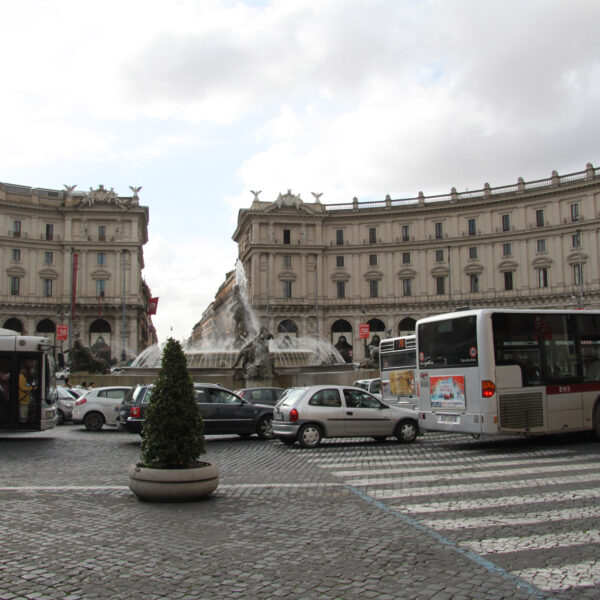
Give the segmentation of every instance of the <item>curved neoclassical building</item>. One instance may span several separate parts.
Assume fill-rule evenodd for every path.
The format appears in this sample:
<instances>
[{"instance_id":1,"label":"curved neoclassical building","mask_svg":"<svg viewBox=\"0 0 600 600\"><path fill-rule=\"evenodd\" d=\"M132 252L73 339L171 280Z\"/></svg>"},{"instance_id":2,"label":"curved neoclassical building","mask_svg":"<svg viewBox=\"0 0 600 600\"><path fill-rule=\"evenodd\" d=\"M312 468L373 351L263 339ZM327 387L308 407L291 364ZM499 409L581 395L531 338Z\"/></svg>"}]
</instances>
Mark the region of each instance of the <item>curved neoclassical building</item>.
<instances>
[{"instance_id":1,"label":"curved neoclassical building","mask_svg":"<svg viewBox=\"0 0 600 600\"><path fill-rule=\"evenodd\" d=\"M264 324L277 336L317 335L337 344L343 335L353 361L363 358L374 335L381 337L412 332L416 318L466 307L487 307L600 308L599 249L600 209L600 170L589 164L580 172L563 175L553 172L549 178L491 188L487 183L482 190L436 196L401 199L386 198L382 201L323 204L318 193L310 203L288 191L272 201L261 201L256 193L250 208L240 210L233 238L239 245L239 257L246 271L248 299ZM201 337L216 317L213 305L196 326L193 337ZM369 339L359 338L360 324L369 324Z\"/></svg>"},{"instance_id":2,"label":"curved neoclassical building","mask_svg":"<svg viewBox=\"0 0 600 600\"><path fill-rule=\"evenodd\" d=\"M58 349L68 350L77 335L82 343L107 359L122 360L135 357L140 351L156 341L156 334L148 310L150 291L140 274L144 265L143 246L146 242L149 214L148 207L139 205L138 188L132 188L133 196L118 196L114 190L101 187L80 192L73 186L65 186L64 191L0 183L0 264L3 274L3 284L0 288L0 326L28 334L42 334L50 338Z\"/></svg>"}]
</instances>

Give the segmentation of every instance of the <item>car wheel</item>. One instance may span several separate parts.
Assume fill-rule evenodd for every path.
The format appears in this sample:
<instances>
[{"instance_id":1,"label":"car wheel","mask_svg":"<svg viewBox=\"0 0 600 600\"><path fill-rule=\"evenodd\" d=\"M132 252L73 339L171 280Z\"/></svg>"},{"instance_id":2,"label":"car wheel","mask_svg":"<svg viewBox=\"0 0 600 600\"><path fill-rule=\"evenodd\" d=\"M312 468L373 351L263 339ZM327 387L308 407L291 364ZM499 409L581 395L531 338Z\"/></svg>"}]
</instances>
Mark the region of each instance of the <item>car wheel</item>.
<instances>
[{"instance_id":1,"label":"car wheel","mask_svg":"<svg viewBox=\"0 0 600 600\"><path fill-rule=\"evenodd\" d=\"M65 421L65 415L63 411L62 410L58 410L58 416L57 425L62 425Z\"/></svg>"},{"instance_id":2,"label":"car wheel","mask_svg":"<svg viewBox=\"0 0 600 600\"><path fill-rule=\"evenodd\" d=\"M263 440L270 439L273 437L272 426L272 420L273 420L271 415L266 415L259 420L256 431L259 438Z\"/></svg>"},{"instance_id":3,"label":"car wheel","mask_svg":"<svg viewBox=\"0 0 600 600\"><path fill-rule=\"evenodd\" d=\"M409 419L405 419L398 424L395 431L395 435L400 443L410 443L414 442L417 436L418 431L416 422Z\"/></svg>"},{"instance_id":4,"label":"car wheel","mask_svg":"<svg viewBox=\"0 0 600 600\"><path fill-rule=\"evenodd\" d=\"M303 448L312 448L316 447L320 444L322 437L322 433L321 429L318 425L312 424L309 424L302 426L298 434L298 440L300 444Z\"/></svg>"},{"instance_id":5,"label":"car wheel","mask_svg":"<svg viewBox=\"0 0 600 600\"><path fill-rule=\"evenodd\" d=\"M83 423L85 427L88 431L92 431L96 432L101 430L104 424L104 418L100 413L96 412L87 413L83 419Z\"/></svg>"}]
</instances>

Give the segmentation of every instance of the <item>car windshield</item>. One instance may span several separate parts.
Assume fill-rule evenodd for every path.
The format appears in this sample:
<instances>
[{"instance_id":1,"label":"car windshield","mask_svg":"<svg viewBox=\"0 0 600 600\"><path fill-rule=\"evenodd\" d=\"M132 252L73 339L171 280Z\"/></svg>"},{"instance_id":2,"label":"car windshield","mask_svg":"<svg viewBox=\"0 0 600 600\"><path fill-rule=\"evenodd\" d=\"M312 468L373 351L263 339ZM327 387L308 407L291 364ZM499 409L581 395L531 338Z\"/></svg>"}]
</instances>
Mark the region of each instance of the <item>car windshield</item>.
<instances>
[{"instance_id":1,"label":"car windshield","mask_svg":"<svg viewBox=\"0 0 600 600\"><path fill-rule=\"evenodd\" d=\"M356 387L363 389L368 391L369 387L368 384L368 380L364 381L362 380L358 380L353 383L353 386Z\"/></svg>"}]
</instances>

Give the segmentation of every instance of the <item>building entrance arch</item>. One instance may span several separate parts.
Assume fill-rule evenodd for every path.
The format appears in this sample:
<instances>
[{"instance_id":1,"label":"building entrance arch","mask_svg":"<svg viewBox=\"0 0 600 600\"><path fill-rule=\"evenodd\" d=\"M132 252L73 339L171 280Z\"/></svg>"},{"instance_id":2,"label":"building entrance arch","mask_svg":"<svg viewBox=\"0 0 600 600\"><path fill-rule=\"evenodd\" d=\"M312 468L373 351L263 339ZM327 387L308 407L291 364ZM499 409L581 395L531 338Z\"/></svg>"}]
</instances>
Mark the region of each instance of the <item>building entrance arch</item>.
<instances>
[{"instance_id":1,"label":"building entrance arch","mask_svg":"<svg viewBox=\"0 0 600 600\"><path fill-rule=\"evenodd\" d=\"M19 319L15 318L10 318L5 321L3 327L11 330L16 331L22 334L24 333L24 325Z\"/></svg>"},{"instance_id":2,"label":"building entrance arch","mask_svg":"<svg viewBox=\"0 0 600 600\"><path fill-rule=\"evenodd\" d=\"M351 324L347 321L343 319L339 319L332 324L331 331L331 342L341 355L345 362L350 363L353 359L353 330Z\"/></svg>"},{"instance_id":3,"label":"building entrance arch","mask_svg":"<svg viewBox=\"0 0 600 600\"><path fill-rule=\"evenodd\" d=\"M90 325L89 332L89 345L91 353L97 358L101 359L109 363L111 362L111 345L112 329L109 323L103 319L97 319Z\"/></svg>"}]
</instances>

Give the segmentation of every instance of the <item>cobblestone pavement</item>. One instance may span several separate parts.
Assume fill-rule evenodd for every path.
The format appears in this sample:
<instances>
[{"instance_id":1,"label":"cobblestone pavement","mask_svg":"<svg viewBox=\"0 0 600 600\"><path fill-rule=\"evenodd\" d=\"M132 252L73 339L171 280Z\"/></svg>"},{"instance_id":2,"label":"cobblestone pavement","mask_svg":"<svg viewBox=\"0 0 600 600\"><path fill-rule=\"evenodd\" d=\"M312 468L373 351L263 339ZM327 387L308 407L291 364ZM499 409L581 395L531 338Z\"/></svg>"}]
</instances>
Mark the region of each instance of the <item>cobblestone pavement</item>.
<instances>
[{"instance_id":1,"label":"cobblestone pavement","mask_svg":"<svg viewBox=\"0 0 600 600\"><path fill-rule=\"evenodd\" d=\"M127 488L127 467L139 459L139 437L107 428L94 434L72 424L46 432L0 436L1 553L0 558L0 599L71 600L94 599L361 599L585 599L600 598L600 444L584 435L564 438L474 440L466 436L431 433L411 445L365 440L333 440L314 450L286 446L276 441L243 440L235 437L208 438L206 459L219 465L221 484L212 498L196 503L160 504L139 502Z\"/></svg>"}]
</instances>

